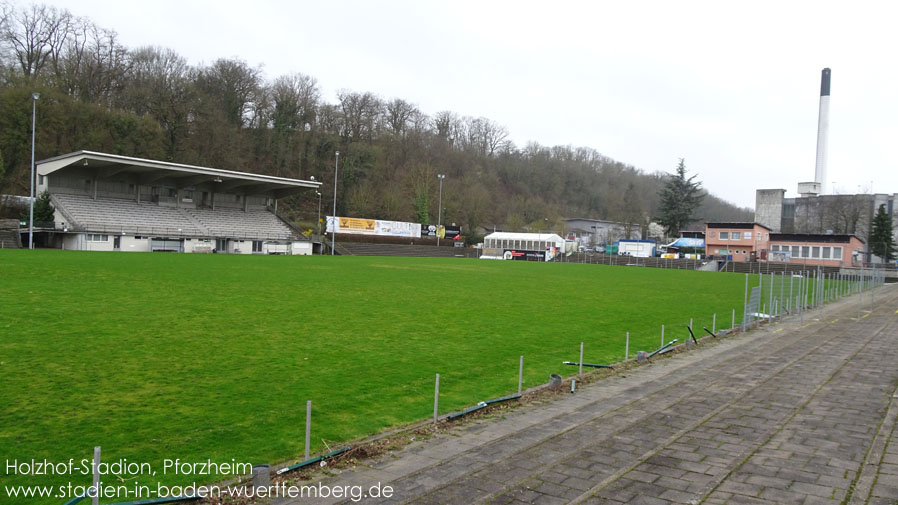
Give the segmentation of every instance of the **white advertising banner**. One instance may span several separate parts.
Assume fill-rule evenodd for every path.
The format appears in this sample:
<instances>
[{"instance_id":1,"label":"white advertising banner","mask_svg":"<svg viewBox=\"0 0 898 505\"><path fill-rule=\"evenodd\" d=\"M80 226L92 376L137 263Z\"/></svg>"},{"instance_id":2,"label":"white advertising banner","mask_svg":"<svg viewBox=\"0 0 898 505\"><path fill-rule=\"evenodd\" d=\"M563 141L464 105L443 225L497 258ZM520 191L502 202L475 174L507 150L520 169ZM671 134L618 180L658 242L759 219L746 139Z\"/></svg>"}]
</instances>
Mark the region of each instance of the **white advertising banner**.
<instances>
[{"instance_id":1,"label":"white advertising banner","mask_svg":"<svg viewBox=\"0 0 898 505\"><path fill-rule=\"evenodd\" d=\"M363 234L368 235L421 238L421 225L417 223L390 221L374 220L358 218L352 218L338 217L336 220L337 224L336 231L340 233ZM327 224L326 228L327 232L333 232L334 218L328 215L326 220Z\"/></svg>"}]
</instances>

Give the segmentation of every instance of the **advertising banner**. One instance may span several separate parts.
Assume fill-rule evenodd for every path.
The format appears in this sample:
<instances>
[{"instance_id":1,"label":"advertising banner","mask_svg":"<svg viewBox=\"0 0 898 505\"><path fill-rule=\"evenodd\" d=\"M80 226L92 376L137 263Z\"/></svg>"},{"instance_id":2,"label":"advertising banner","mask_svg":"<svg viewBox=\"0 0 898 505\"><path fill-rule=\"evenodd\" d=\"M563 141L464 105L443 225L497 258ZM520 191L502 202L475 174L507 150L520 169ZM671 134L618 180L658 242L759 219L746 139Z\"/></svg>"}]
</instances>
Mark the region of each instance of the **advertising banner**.
<instances>
[{"instance_id":1,"label":"advertising banner","mask_svg":"<svg viewBox=\"0 0 898 505\"><path fill-rule=\"evenodd\" d=\"M783 250L777 251L768 251L768 260L778 262L789 262L791 259L791 251Z\"/></svg>"},{"instance_id":2,"label":"advertising banner","mask_svg":"<svg viewBox=\"0 0 898 505\"><path fill-rule=\"evenodd\" d=\"M503 255L504 259L509 260L532 261L547 261L548 252L540 251L530 251L510 250L506 250Z\"/></svg>"},{"instance_id":3,"label":"advertising banner","mask_svg":"<svg viewBox=\"0 0 898 505\"><path fill-rule=\"evenodd\" d=\"M416 223L376 220L357 218L338 217L336 232L339 233L404 237L419 238L421 235L421 225ZM326 231L331 234L334 230L334 218L331 216L327 216L327 222Z\"/></svg>"},{"instance_id":4,"label":"advertising banner","mask_svg":"<svg viewBox=\"0 0 898 505\"><path fill-rule=\"evenodd\" d=\"M382 221L378 220L376 223L376 234L380 236L393 236L419 238L421 235L421 225L416 223L389 221Z\"/></svg>"},{"instance_id":5,"label":"advertising banner","mask_svg":"<svg viewBox=\"0 0 898 505\"><path fill-rule=\"evenodd\" d=\"M421 235L424 237L438 237L442 239L461 240L461 228L458 226L447 226L443 225L439 226L430 224L431 225L421 225Z\"/></svg>"},{"instance_id":6,"label":"advertising banner","mask_svg":"<svg viewBox=\"0 0 898 505\"><path fill-rule=\"evenodd\" d=\"M355 218L338 217L338 232L347 233L376 234L376 225L375 220Z\"/></svg>"}]
</instances>

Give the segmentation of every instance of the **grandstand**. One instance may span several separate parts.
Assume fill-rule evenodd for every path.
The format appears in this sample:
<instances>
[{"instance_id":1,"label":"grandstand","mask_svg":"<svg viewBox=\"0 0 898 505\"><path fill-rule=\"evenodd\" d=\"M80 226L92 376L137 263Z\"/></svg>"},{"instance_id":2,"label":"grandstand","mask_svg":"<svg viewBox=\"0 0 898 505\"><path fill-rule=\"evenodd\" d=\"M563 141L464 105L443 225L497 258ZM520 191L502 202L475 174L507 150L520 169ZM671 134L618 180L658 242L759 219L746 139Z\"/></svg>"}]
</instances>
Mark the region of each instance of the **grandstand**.
<instances>
[{"instance_id":1,"label":"grandstand","mask_svg":"<svg viewBox=\"0 0 898 505\"><path fill-rule=\"evenodd\" d=\"M55 210L55 222L47 240L48 245L68 249L115 251L150 251L285 254L311 254L312 243L277 213L278 198L319 187L319 182L284 178L157 161L86 151L80 151L37 162L38 192L49 191Z\"/></svg>"}]
</instances>

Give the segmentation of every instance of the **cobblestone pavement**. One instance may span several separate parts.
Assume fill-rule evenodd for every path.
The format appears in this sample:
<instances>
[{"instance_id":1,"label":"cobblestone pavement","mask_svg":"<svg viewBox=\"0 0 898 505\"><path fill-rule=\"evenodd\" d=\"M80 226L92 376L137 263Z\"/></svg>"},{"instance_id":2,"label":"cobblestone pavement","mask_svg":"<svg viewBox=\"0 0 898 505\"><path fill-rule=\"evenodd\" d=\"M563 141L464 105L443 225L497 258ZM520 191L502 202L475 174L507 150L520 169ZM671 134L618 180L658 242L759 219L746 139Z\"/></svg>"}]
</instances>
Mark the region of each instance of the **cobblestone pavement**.
<instances>
[{"instance_id":1,"label":"cobblestone pavement","mask_svg":"<svg viewBox=\"0 0 898 505\"><path fill-rule=\"evenodd\" d=\"M875 310L858 317L857 296L806 314L803 326L796 318L725 339L585 386L575 394L512 411L501 419L481 420L406 448L323 481L331 486L389 484L395 491L390 499L363 499L362 503L460 504L759 504L898 504L898 439L895 428L898 375L898 286L877 289ZM299 499L291 503L334 503L340 501Z\"/></svg>"}]
</instances>

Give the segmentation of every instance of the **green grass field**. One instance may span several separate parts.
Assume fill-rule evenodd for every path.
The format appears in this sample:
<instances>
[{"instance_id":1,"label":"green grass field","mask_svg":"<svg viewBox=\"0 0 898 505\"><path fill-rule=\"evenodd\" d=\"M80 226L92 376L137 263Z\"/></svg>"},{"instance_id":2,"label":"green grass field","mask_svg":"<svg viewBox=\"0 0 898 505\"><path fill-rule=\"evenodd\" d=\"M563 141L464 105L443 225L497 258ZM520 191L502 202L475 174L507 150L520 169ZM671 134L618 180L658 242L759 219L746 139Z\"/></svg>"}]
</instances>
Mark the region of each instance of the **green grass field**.
<instances>
[{"instance_id":1,"label":"green grass field","mask_svg":"<svg viewBox=\"0 0 898 505\"><path fill-rule=\"evenodd\" d=\"M733 307L740 321L745 275L593 265L441 259L140 254L0 250L0 380L2 384L0 451L3 459L64 461L91 457L93 445L102 445L104 460L126 459L160 466L161 459L271 463L302 458L306 400L313 400L312 453L337 444L432 416L434 373L441 373L441 413L517 391L518 356L525 355L524 388L547 382L550 373L575 373L561 361L578 359L579 342L585 342L586 362L610 363L623 359L625 332L631 333L630 354L659 347L661 324L667 325L667 340L686 337L685 325L694 316L697 336L717 312L719 327L728 327ZM2 484L89 483L90 477L27 477L4 475ZM167 484L197 480L166 476Z\"/></svg>"}]
</instances>

